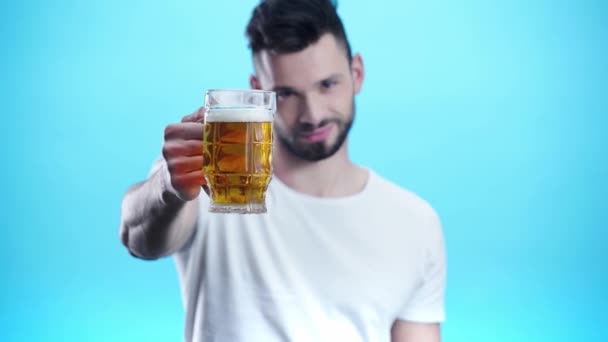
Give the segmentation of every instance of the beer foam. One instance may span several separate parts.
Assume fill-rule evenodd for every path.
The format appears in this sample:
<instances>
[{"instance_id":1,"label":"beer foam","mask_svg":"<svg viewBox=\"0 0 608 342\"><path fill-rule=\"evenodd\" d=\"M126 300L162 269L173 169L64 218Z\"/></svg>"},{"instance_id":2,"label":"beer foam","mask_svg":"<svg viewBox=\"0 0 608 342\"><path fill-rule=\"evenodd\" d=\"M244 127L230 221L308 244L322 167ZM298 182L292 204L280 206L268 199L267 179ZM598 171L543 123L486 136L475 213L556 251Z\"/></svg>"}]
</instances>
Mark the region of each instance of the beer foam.
<instances>
[{"instance_id":1,"label":"beer foam","mask_svg":"<svg viewBox=\"0 0 608 342\"><path fill-rule=\"evenodd\" d=\"M271 122L273 119L273 115L270 111L257 108L233 108L229 109L213 109L208 111L206 115L206 122Z\"/></svg>"}]
</instances>

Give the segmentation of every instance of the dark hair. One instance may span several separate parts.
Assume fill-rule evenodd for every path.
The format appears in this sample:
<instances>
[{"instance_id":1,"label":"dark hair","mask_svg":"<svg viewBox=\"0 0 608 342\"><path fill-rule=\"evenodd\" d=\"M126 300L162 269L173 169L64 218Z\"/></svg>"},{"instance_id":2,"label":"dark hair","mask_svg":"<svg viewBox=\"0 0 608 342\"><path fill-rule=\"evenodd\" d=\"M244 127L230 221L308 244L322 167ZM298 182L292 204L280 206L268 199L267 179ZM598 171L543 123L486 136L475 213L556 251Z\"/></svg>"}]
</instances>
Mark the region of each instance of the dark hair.
<instances>
[{"instance_id":1,"label":"dark hair","mask_svg":"<svg viewBox=\"0 0 608 342\"><path fill-rule=\"evenodd\" d=\"M246 30L246 34L249 41L249 47L253 54L266 50L276 53L288 53L300 51L319 40L322 35L329 33L335 37L338 43L344 46L349 62L352 57L351 49L341 20L338 15L333 1L327 0L264 0L254 9Z\"/></svg>"}]
</instances>

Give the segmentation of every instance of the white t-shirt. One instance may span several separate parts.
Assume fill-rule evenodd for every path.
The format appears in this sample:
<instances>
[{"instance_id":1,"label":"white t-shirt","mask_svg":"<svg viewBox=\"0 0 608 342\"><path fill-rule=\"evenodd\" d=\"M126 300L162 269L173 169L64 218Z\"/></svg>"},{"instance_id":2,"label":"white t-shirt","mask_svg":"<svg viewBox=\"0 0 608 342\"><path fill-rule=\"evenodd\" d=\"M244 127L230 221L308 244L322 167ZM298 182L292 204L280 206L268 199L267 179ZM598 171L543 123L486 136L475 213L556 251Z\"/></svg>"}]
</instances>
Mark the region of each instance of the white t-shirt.
<instances>
[{"instance_id":1,"label":"white t-shirt","mask_svg":"<svg viewBox=\"0 0 608 342\"><path fill-rule=\"evenodd\" d=\"M207 213L208 197L201 196L201 213L196 231L189 243L175 255L186 313L185 340L197 342L226 341L390 341L390 327L396 319L420 322L440 322L444 320L444 296L446 269L445 252L440 222L434 210L422 199L390 182L370 170L366 188L356 195L340 198L318 198L295 192L275 177L270 183L267 195L268 213L257 215L223 214Z\"/></svg>"}]
</instances>

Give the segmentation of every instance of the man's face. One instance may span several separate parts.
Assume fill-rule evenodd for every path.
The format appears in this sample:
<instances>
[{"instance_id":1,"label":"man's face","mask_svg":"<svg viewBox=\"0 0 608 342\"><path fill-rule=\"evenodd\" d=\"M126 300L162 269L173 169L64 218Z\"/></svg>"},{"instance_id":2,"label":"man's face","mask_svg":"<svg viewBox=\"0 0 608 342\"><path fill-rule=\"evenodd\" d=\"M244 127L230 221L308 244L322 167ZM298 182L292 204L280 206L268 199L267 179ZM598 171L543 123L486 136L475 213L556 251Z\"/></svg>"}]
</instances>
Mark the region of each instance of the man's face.
<instances>
[{"instance_id":1,"label":"man's face","mask_svg":"<svg viewBox=\"0 0 608 342\"><path fill-rule=\"evenodd\" d=\"M282 145L293 155L303 160L316 161L328 158L338 151L345 141L354 118L354 95L359 92L363 77L363 68L360 56L355 55L350 65L344 48L337 43L333 35L327 33L315 43L301 51L287 54L272 54L264 50L255 57L255 61L257 76L252 76L251 83L253 88L271 89L277 92L277 114L275 122L276 135Z\"/></svg>"}]
</instances>

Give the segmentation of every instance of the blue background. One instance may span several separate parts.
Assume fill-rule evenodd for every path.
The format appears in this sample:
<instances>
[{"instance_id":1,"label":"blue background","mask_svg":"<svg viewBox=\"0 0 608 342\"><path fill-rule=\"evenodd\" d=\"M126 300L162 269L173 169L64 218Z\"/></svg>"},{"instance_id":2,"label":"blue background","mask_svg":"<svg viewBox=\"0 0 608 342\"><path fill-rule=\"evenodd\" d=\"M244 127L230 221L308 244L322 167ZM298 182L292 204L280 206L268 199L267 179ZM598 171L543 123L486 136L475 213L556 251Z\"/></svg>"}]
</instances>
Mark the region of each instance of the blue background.
<instances>
[{"instance_id":1,"label":"blue background","mask_svg":"<svg viewBox=\"0 0 608 342\"><path fill-rule=\"evenodd\" d=\"M368 78L357 101L357 119L351 135L352 158L429 200L441 215L448 248L449 268L445 341L608 341L608 260L607 149L608 107L608 2L599 0L525 1L343 1L338 4L354 49L363 53ZM243 31L255 1L45 1L27 0L0 4L2 128L1 226L0 341L181 341L183 315L176 273L171 258L151 263L131 258L118 241L120 200L128 186L144 178L154 158L160 153L163 127L200 107L206 87L247 87L251 64Z\"/></svg>"}]
</instances>

